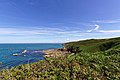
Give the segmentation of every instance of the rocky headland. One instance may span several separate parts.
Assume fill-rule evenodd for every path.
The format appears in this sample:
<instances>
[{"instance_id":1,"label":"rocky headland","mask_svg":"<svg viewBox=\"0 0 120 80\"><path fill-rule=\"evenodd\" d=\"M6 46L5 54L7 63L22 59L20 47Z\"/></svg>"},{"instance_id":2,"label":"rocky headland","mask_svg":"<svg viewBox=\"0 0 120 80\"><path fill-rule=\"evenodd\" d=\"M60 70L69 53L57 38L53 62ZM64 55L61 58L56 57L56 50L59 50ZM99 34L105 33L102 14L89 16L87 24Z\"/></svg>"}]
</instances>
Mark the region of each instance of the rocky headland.
<instances>
[{"instance_id":1,"label":"rocky headland","mask_svg":"<svg viewBox=\"0 0 120 80\"><path fill-rule=\"evenodd\" d=\"M43 50L43 52L44 52L46 57L55 57L64 55L68 53L68 51L64 49L60 48L61 49L53 49Z\"/></svg>"}]
</instances>

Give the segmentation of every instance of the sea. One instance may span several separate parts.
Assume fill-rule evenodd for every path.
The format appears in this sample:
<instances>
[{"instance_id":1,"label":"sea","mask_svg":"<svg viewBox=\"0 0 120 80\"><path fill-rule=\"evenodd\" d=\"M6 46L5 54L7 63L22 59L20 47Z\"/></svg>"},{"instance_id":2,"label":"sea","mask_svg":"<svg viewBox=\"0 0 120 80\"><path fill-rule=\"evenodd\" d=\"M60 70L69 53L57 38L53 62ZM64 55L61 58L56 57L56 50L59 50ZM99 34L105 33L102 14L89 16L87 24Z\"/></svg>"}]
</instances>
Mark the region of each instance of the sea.
<instances>
[{"instance_id":1,"label":"sea","mask_svg":"<svg viewBox=\"0 0 120 80\"><path fill-rule=\"evenodd\" d=\"M0 44L0 70L4 68L10 68L14 66L17 66L21 64L27 64L32 62L36 62L40 60L42 60L45 58L42 56L46 55L42 52L42 50L53 49L58 48L62 48L62 44L60 43L28 43L30 44L25 43L23 44L19 43L17 44Z\"/></svg>"}]
</instances>

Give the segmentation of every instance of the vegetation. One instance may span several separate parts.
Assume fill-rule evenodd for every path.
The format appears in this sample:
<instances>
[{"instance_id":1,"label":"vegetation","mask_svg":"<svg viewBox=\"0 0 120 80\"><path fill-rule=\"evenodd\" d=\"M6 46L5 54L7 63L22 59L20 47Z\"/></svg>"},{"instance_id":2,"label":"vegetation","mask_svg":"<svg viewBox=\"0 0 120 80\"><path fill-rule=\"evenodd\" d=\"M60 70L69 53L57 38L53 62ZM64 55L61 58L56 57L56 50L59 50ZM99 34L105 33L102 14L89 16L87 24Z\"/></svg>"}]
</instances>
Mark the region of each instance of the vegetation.
<instances>
[{"instance_id":1,"label":"vegetation","mask_svg":"<svg viewBox=\"0 0 120 80\"><path fill-rule=\"evenodd\" d=\"M54 58L45 58L45 60L41 60L41 61L29 64L25 64L17 66L18 67L13 67L10 69L3 69L0 74L1 75L1 79L0 80L39 80L107 80L105 79L112 80L119 80L120 78L120 42L120 38L115 38L113 39L96 40L92 40L82 41L70 43L65 44L68 48L70 47L74 47L71 49L75 49L79 47L79 51L78 49L75 55L71 54L67 54L63 56L61 56ZM92 45L90 46L87 45ZM81 50L83 51L80 51ZM93 50L95 51L92 51Z\"/></svg>"},{"instance_id":2,"label":"vegetation","mask_svg":"<svg viewBox=\"0 0 120 80\"><path fill-rule=\"evenodd\" d=\"M79 51L86 52L94 52L105 51L109 49L113 49L112 48L116 49L120 47L120 37L118 38L104 39L93 39L80 41L74 42L72 42L64 44L65 48L74 47L76 50L76 47L79 48Z\"/></svg>"}]
</instances>

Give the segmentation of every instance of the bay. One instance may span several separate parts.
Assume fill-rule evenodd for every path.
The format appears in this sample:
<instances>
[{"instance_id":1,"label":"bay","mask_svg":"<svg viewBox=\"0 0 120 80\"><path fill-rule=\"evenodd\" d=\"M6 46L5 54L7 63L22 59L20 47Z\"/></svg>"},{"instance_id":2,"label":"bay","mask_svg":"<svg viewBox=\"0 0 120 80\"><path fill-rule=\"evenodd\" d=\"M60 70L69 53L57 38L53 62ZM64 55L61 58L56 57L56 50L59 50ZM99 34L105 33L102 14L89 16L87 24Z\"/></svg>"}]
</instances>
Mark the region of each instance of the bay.
<instances>
[{"instance_id":1,"label":"bay","mask_svg":"<svg viewBox=\"0 0 120 80\"><path fill-rule=\"evenodd\" d=\"M58 43L33 43L29 44L31 43L27 44L28 43L21 44L17 43L19 44L0 44L0 69L6 68L10 68L10 67L19 65L20 64L25 64L38 61L44 59L44 57L43 59L44 53L41 51L44 50L49 49L62 48L62 44ZM13 56L13 54L20 54L17 56ZM26 52L23 54L21 53Z\"/></svg>"}]
</instances>

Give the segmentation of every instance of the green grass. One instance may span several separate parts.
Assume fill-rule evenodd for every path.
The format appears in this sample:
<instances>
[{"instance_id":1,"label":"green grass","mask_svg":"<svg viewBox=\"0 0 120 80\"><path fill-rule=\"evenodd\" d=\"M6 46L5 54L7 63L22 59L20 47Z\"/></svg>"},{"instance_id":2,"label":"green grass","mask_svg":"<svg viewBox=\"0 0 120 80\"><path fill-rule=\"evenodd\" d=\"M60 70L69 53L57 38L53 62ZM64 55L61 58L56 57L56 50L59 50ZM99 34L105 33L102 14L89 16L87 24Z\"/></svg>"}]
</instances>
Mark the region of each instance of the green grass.
<instances>
[{"instance_id":1,"label":"green grass","mask_svg":"<svg viewBox=\"0 0 120 80\"><path fill-rule=\"evenodd\" d=\"M64 44L65 47L67 48L71 46L75 47L79 47L79 50L82 50L82 52L95 52L104 51L109 49L114 48L116 47L117 49L117 45L119 48L120 44L120 38L113 38L109 39L93 39L80 41L74 42L72 42Z\"/></svg>"},{"instance_id":2,"label":"green grass","mask_svg":"<svg viewBox=\"0 0 120 80\"><path fill-rule=\"evenodd\" d=\"M5 69L0 72L1 77L0 80L119 80L120 78L120 51L119 38L114 38L116 39L110 39L106 41L105 39L100 41L98 40L88 40L84 42L81 41L79 42L70 43L69 46L79 47L79 45L82 45L84 50L92 49L96 49L96 52L89 52L85 51L79 52L75 55L69 54L62 56L54 58L45 58L45 60L41 60L41 61L29 64L20 65L16 67L12 67L11 69ZM95 45L90 47L88 46L85 47L84 44L87 45L93 44ZM100 50L100 47L104 47L106 48L104 51ZM91 42L90 44L86 44L90 42ZM112 43L110 42L113 41ZM105 48L101 48L103 49ZM97 43L94 43L95 42ZM106 47L107 45L107 48ZM81 47L80 48L81 50Z\"/></svg>"}]
</instances>

